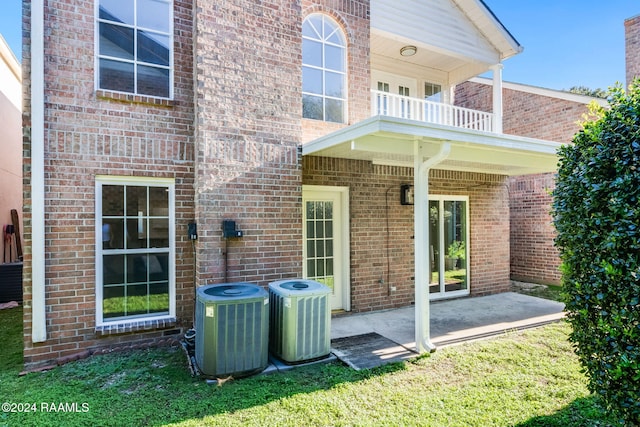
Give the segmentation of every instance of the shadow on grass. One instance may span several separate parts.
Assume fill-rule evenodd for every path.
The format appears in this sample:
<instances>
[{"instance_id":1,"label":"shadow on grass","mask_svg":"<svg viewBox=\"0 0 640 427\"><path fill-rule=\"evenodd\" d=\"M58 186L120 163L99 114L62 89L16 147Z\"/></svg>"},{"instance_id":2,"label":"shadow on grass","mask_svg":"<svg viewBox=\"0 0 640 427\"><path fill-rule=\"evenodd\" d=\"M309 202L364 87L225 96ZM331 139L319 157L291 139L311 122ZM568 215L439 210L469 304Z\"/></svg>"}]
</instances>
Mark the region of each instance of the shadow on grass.
<instances>
[{"instance_id":1,"label":"shadow on grass","mask_svg":"<svg viewBox=\"0 0 640 427\"><path fill-rule=\"evenodd\" d=\"M196 426L205 417L253 408L264 416L269 416L268 409L260 407L269 403L293 396L331 389L345 383L350 383L406 369L404 364L396 363L370 370L355 371L339 363L331 363L297 368L287 372L253 376L227 382L221 387L207 384L204 379L191 377L185 355L181 348L139 350L95 356L58 367L50 371L18 376L22 366L22 342L14 339L11 345L0 346L0 360L4 360L11 353L11 363L0 365L0 396L11 396L10 402L33 405L29 411L0 413L0 425L40 426L49 425L81 426L90 425L112 426L135 425L163 425L191 420ZM0 312L0 330L7 331L11 329L11 336L16 335L13 323L20 323L19 333L21 337L22 308L10 313ZM51 411L51 404L64 404L63 410Z\"/></svg>"},{"instance_id":2,"label":"shadow on grass","mask_svg":"<svg viewBox=\"0 0 640 427\"><path fill-rule=\"evenodd\" d=\"M622 424L616 422L616 420L607 415L607 411L602 407L600 399L594 395L589 397L581 398L575 400L565 407L551 415L534 417L522 423L516 425L513 427L612 427L621 426Z\"/></svg>"}]
</instances>

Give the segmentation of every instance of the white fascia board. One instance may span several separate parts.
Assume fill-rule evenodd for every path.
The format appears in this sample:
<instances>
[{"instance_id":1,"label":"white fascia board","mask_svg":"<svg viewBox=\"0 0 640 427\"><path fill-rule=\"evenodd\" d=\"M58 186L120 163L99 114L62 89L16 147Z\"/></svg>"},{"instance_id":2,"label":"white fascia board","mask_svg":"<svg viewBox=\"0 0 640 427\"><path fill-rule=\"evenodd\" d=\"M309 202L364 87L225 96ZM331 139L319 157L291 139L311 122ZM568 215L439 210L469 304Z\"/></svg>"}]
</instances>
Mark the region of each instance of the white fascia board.
<instances>
[{"instance_id":1,"label":"white fascia board","mask_svg":"<svg viewBox=\"0 0 640 427\"><path fill-rule=\"evenodd\" d=\"M302 155L311 155L347 142L355 141L369 135L389 133L387 134L403 135L406 139L423 138L433 140L449 141L455 144L472 144L490 149L509 150L514 150L545 154L555 154L562 144L558 142L542 140L519 136L476 131L462 128L418 122L412 120L382 116L375 116L358 123L334 132L302 145ZM364 149L364 144L359 145L355 142L351 144L353 148Z\"/></svg>"}]
</instances>

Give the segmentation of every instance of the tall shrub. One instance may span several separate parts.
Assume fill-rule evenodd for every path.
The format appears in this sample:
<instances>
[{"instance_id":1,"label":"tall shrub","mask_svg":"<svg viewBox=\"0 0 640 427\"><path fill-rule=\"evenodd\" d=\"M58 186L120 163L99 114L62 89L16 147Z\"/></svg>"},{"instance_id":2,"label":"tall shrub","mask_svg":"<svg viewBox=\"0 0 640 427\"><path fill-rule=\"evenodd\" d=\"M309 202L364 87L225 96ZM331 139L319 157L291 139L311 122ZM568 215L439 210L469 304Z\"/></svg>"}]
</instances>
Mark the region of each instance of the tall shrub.
<instances>
[{"instance_id":1,"label":"tall shrub","mask_svg":"<svg viewBox=\"0 0 640 427\"><path fill-rule=\"evenodd\" d=\"M627 425L640 425L640 80L636 80L625 93L621 86L610 89L608 109L591 107L594 120L585 122L582 130L576 134L571 145L566 145L560 150L559 168L553 202L553 216L557 234L556 243L561 255L567 316L573 327L571 339L588 377L590 390L602 396L609 409L616 410Z\"/></svg>"}]
</instances>

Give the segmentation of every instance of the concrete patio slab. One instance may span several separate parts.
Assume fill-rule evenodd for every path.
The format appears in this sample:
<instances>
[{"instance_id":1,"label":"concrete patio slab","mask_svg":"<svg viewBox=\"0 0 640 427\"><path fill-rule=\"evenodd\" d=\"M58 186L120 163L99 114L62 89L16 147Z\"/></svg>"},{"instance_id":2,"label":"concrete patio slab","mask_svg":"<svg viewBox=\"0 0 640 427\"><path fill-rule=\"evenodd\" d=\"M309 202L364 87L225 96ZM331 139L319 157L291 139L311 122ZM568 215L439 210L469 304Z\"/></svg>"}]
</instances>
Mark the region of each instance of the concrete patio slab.
<instances>
[{"instance_id":1,"label":"concrete patio slab","mask_svg":"<svg viewBox=\"0 0 640 427\"><path fill-rule=\"evenodd\" d=\"M564 304L549 300L511 292L487 296L430 302L431 340L437 347L494 336L508 331L529 328L564 319ZM409 349L415 349L415 317L414 306L398 309L333 317L331 327L331 339L365 334L375 332Z\"/></svg>"}]
</instances>

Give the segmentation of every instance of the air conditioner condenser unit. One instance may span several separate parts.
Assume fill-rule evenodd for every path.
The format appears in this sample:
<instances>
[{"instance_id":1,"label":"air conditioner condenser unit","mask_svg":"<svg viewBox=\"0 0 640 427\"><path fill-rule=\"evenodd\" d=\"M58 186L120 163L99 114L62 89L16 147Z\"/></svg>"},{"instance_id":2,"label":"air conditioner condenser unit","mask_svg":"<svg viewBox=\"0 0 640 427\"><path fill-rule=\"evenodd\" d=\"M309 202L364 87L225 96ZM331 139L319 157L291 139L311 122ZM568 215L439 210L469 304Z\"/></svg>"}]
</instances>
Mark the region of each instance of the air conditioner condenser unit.
<instances>
[{"instance_id":1,"label":"air conditioner condenser unit","mask_svg":"<svg viewBox=\"0 0 640 427\"><path fill-rule=\"evenodd\" d=\"M197 289L195 326L196 332L195 357L198 368L205 377L216 378L231 375L238 377L252 374L264 370L268 364L269 304L268 291L254 284L246 283L229 283L203 286Z\"/></svg>"},{"instance_id":2,"label":"air conditioner condenser unit","mask_svg":"<svg viewBox=\"0 0 640 427\"><path fill-rule=\"evenodd\" d=\"M309 280L296 279L273 282L269 284L270 311L270 332L269 345L272 354L286 363L293 364L325 358L330 352L330 325L331 315L329 298L332 290L321 283Z\"/></svg>"}]
</instances>

